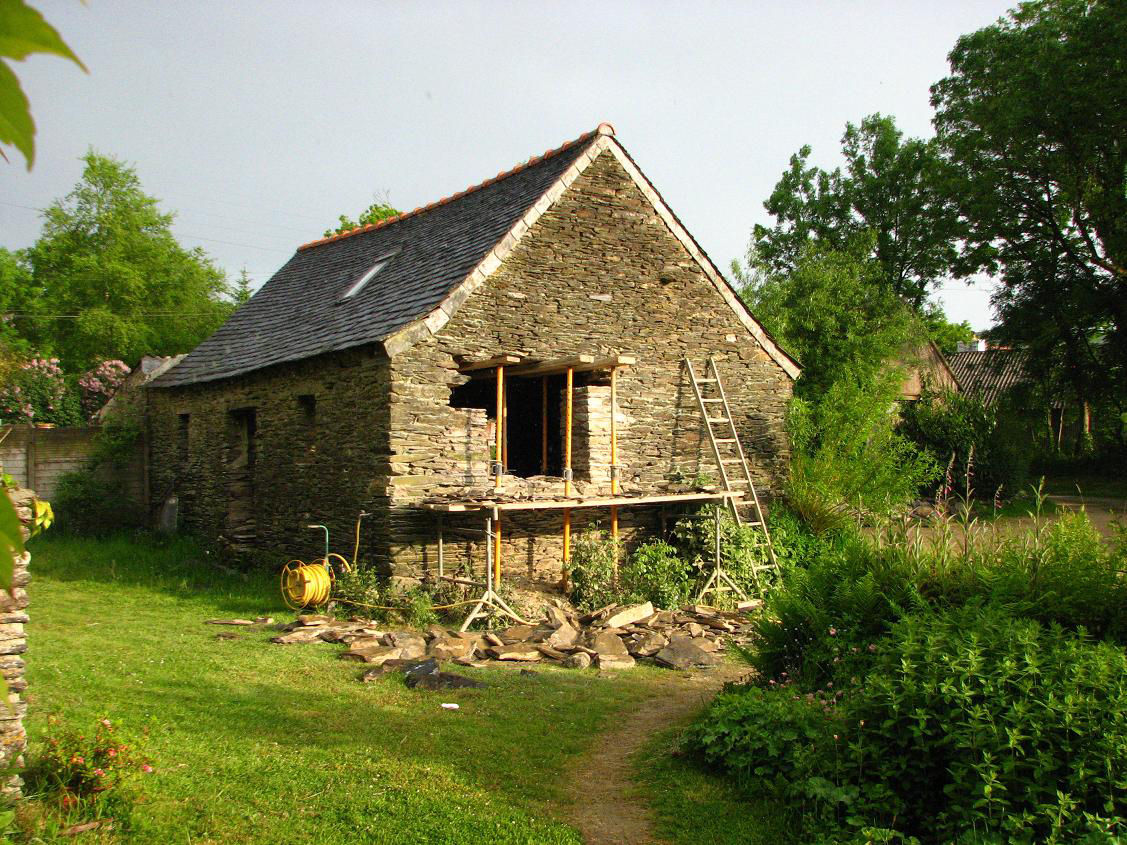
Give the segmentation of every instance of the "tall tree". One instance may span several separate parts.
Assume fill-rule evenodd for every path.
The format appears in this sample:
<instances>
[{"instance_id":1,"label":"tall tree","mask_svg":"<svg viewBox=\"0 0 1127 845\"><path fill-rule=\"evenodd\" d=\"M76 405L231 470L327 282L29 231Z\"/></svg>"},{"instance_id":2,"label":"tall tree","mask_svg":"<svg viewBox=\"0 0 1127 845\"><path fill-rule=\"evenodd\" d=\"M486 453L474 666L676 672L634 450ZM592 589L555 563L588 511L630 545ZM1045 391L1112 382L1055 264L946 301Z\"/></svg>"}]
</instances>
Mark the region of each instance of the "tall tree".
<instances>
[{"instance_id":1,"label":"tall tree","mask_svg":"<svg viewBox=\"0 0 1127 845\"><path fill-rule=\"evenodd\" d=\"M157 200L143 192L133 167L92 151L86 154L83 178L71 193L46 208L41 238L22 255L31 276L28 312L16 315L15 325L41 352L52 351L69 371L81 371L106 358L134 361L145 354L172 354L187 351L218 327L232 310L224 274L199 249L185 250L171 233L172 215L160 212Z\"/></svg>"},{"instance_id":2,"label":"tall tree","mask_svg":"<svg viewBox=\"0 0 1127 845\"><path fill-rule=\"evenodd\" d=\"M847 124L841 143L846 168L829 171L808 164L812 149L805 145L791 158L790 165L763 206L777 221L771 229L757 224L753 232L755 251L771 270L785 273L794 267L808 242L817 242L834 249L844 248L863 231L873 232L871 258L879 268L879 277L889 289L919 309L924 304L929 286L946 275L956 254L955 243L960 233L959 221L946 186L948 175L933 140L905 139L892 117L875 114L864 118L859 125Z\"/></svg>"},{"instance_id":3,"label":"tall tree","mask_svg":"<svg viewBox=\"0 0 1127 845\"><path fill-rule=\"evenodd\" d=\"M968 228L958 268L963 275L983 270L999 274L1004 287L994 301L1002 321L996 335L1030 347L1078 399L1101 396L1127 412L1127 51L1127 6L1120 0L1037 0L1022 4L997 23L959 39L949 56L951 74L931 88L938 139L957 176L953 191Z\"/></svg>"},{"instance_id":4,"label":"tall tree","mask_svg":"<svg viewBox=\"0 0 1127 845\"><path fill-rule=\"evenodd\" d=\"M820 398L834 383L846 377L855 382L873 383L907 345L922 338L923 330L920 321L905 302L874 277L880 272L871 260L872 234L861 235L843 249L831 249L819 242L806 245L790 273L761 273L753 277L744 276L743 297L757 318L803 364L803 375L795 388L805 398Z\"/></svg>"}]
</instances>

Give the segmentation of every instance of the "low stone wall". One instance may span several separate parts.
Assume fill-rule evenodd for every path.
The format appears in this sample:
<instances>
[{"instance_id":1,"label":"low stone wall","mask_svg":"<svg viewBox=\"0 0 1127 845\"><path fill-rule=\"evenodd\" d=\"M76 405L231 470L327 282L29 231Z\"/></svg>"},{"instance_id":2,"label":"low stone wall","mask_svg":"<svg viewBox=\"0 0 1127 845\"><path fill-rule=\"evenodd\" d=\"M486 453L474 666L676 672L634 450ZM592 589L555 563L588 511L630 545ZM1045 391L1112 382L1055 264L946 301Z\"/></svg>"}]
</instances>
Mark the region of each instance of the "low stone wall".
<instances>
[{"instance_id":1,"label":"low stone wall","mask_svg":"<svg viewBox=\"0 0 1127 845\"><path fill-rule=\"evenodd\" d=\"M23 721L28 709L24 695L27 685L24 675L25 662L22 656L27 650L25 625L28 621L28 593L30 553L26 552L15 560L12 592L0 591L0 673L7 686L0 712L0 770L22 765L27 742ZM28 537L27 527L32 519L31 503L36 496L31 490L18 489L10 492L10 497L24 526L24 540ZM16 774L0 782L0 793L10 797L19 797L23 780Z\"/></svg>"}]
</instances>

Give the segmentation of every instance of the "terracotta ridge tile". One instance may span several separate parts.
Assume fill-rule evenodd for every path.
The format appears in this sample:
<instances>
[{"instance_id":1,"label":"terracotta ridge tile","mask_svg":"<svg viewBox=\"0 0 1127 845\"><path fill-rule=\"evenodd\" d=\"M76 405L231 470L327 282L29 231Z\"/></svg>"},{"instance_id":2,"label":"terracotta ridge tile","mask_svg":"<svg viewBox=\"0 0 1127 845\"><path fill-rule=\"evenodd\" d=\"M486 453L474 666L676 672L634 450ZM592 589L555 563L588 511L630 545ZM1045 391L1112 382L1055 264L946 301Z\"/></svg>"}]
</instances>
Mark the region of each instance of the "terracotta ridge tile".
<instances>
[{"instance_id":1,"label":"terracotta ridge tile","mask_svg":"<svg viewBox=\"0 0 1127 845\"><path fill-rule=\"evenodd\" d=\"M299 252L324 244L337 241L381 228L434 209L470 194L488 187L504 179L517 174L533 166L586 142L599 134L602 127L610 125L603 123L597 128L544 153L540 156L528 160L483 182L468 187L461 191L410 211L401 213L392 217L305 243L298 247Z\"/></svg>"}]
</instances>

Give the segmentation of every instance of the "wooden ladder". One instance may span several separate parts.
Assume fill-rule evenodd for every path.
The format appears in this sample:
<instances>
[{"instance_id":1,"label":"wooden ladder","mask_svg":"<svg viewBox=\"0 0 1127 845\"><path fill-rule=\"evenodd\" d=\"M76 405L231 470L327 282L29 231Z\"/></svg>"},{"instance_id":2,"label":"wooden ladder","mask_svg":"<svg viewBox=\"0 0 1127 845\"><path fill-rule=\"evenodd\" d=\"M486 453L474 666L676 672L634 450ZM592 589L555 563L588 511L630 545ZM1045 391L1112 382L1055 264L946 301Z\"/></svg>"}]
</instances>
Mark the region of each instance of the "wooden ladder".
<instances>
[{"instance_id":1,"label":"wooden ladder","mask_svg":"<svg viewBox=\"0 0 1127 845\"><path fill-rule=\"evenodd\" d=\"M754 527L762 532L770 564L753 569L753 577L762 593L759 572L767 570L777 575L777 561L762 508L738 434L714 357L709 356L705 377L698 379L691 360L684 358L693 389L705 423L705 428L720 474L724 490L730 492L741 492L748 498L739 505L733 497L726 500L736 524ZM751 508L750 518L746 520L740 512L740 506ZM723 436L718 437L714 426L721 426ZM746 489L740 490L738 485L746 485ZM714 388L706 395L708 387Z\"/></svg>"}]
</instances>

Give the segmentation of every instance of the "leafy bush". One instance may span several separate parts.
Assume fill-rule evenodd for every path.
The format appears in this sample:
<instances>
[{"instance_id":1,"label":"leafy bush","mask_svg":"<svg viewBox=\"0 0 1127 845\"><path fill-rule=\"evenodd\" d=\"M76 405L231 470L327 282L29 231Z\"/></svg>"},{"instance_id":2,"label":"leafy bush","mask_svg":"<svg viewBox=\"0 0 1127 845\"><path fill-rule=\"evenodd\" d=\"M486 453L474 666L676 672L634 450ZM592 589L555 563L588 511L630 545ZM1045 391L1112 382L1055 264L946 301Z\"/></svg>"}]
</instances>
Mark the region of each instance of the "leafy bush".
<instances>
[{"instance_id":1,"label":"leafy bush","mask_svg":"<svg viewBox=\"0 0 1127 845\"><path fill-rule=\"evenodd\" d=\"M692 725L686 733L686 745L701 755L705 761L728 772L756 790L766 790L779 797L790 798L801 793L802 785L822 764L822 757L833 750L840 737L840 720L833 705L820 695L795 695L792 688L784 685L769 689L747 686L730 686L716 696L704 716Z\"/></svg>"},{"instance_id":2,"label":"leafy bush","mask_svg":"<svg viewBox=\"0 0 1127 845\"><path fill-rule=\"evenodd\" d=\"M102 536L122 530L143 527L146 521L145 508L123 495L119 477L134 457L140 434L139 426L126 422L103 425L94 442L90 458L82 469L64 475L60 478L54 504L60 527L72 533L94 536Z\"/></svg>"},{"instance_id":3,"label":"leafy bush","mask_svg":"<svg viewBox=\"0 0 1127 845\"><path fill-rule=\"evenodd\" d=\"M944 614L912 616L897 626L858 693L847 702L847 739L856 758L861 800L857 811L930 841L949 842L974 831L980 840L1072 842L1113 820L1121 827L1127 822L1127 660L1122 649L1029 620L1014 619L1003 611L970 608Z\"/></svg>"},{"instance_id":4,"label":"leafy bush","mask_svg":"<svg viewBox=\"0 0 1127 845\"><path fill-rule=\"evenodd\" d=\"M373 567L354 566L350 570L336 573L332 589L332 600L340 602L350 608L355 607L366 614L374 612L373 608L388 606L389 602L386 594L387 580L380 577Z\"/></svg>"},{"instance_id":5,"label":"leafy bush","mask_svg":"<svg viewBox=\"0 0 1127 845\"><path fill-rule=\"evenodd\" d=\"M916 583L918 577L912 562L892 555L882 555L861 538L854 538L836 547L825 546L805 567L795 567L786 572L781 586L767 594L764 612L754 621L758 644L750 659L763 678L797 680L813 688L833 679L842 680L863 671L871 648L906 612L925 605Z\"/></svg>"},{"instance_id":6,"label":"leafy bush","mask_svg":"<svg viewBox=\"0 0 1127 845\"><path fill-rule=\"evenodd\" d=\"M142 750L145 737L128 737L121 734L118 727L105 718L96 721L92 731L80 731L61 724L57 717L48 718L48 732L43 738L38 751L23 773L28 793L53 804L68 818L103 818L111 815L119 822L125 821L129 807L136 796L133 787L140 776L153 773L153 766Z\"/></svg>"},{"instance_id":7,"label":"leafy bush","mask_svg":"<svg viewBox=\"0 0 1127 845\"><path fill-rule=\"evenodd\" d=\"M1053 626L1012 618L1002 610L971 607L939 614L921 613L905 617L877 648L872 671L846 693L826 688L802 694L800 685L770 683L769 688L737 687L724 691L688 733L689 746L710 762L760 790L770 790L783 799L808 823L810 837L847 842L863 828L883 828L889 836L916 837L925 842L1027 842L1118 841L1105 836L1127 823L1127 657L1120 648Z\"/></svg>"},{"instance_id":8,"label":"leafy bush","mask_svg":"<svg viewBox=\"0 0 1127 845\"><path fill-rule=\"evenodd\" d=\"M46 423L63 426L80 424L83 419L77 395L61 369L57 358L32 358L16 366L9 377L9 382L0 388L0 420L9 423L23 424Z\"/></svg>"},{"instance_id":9,"label":"leafy bush","mask_svg":"<svg viewBox=\"0 0 1127 845\"><path fill-rule=\"evenodd\" d=\"M844 377L835 382L816 403L794 399L787 420L795 451L786 490L787 500L816 535L832 534L843 530L854 518L897 513L915 497L919 489L938 475L937 462L896 431L895 403L899 395L900 374L892 370L871 381Z\"/></svg>"},{"instance_id":10,"label":"leafy bush","mask_svg":"<svg viewBox=\"0 0 1127 845\"><path fill-rule=\"evenodd\" d=\"M567 573L571 601L580 609L591 610L618 602L622 598L615 581L615 568L619 549L610 537L593 525L588 525L586 529L574 538L571 549L571 557L567 567Z\"/></svg>"},{"instance_id":11,"label":"leafy bush","mask_svg":"<svg viewBox=\"0 0 1127 845\"><path fill-rule=\"evenodd\" d=\"M1029 437L1012 416L1000 414L994 406L987 406L977 397L950 393L941 395L930 395L903 407L900 431L920 448L927 451L939 464L946 465L951 461L958 468L966 467L969 460L972 467L972 489L984 496L992 496L1000 489L1014 493L1023 488L1028 480L1030 463Z\"/></svg>"},{"instance_id":12,"label":"leafy bush","mask_svg":"<svg viewBox=\"0 0 1127 845\"><path fill-rule=\"evenodd\" d=\"M676 548L662 541L654 541L638 547L622 566L620 572L621 596L631 601L651 601L655 607L670 609L679 608L690 602L697 571L681 557Z\"/></svg>"}]
</instances>

